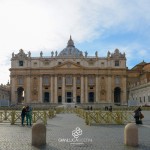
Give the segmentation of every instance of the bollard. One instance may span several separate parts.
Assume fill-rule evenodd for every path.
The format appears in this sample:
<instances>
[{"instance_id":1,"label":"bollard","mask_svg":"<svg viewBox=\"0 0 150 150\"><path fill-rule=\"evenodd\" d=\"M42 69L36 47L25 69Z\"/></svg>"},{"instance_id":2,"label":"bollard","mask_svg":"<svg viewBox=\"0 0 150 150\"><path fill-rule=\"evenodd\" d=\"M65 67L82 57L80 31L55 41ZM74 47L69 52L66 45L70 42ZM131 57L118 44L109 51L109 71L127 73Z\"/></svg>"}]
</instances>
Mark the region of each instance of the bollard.
<instances>
[{"instance_id":1,"label":"bollard","mask_svg":"<svg viewBox=\"0 0 150 150\"><path fill-rule=\"evenodd\" d=\"M33 123L32 130L32 145L35 146L41 146L46 144L46 126L42 123L35 123L34 125Z\"/></svg>"},{"instance_id":2,"label":"bollard","mask_svg":"<svg viewBox=\"0 0 150 150\"><path fill-rule=\"evenodd\" d=\"M137 125L134 124L134 123L130 123L126 125L124 131L124 144L128 146L138 146L138 129Z\"/></svg>"}]
</instances>

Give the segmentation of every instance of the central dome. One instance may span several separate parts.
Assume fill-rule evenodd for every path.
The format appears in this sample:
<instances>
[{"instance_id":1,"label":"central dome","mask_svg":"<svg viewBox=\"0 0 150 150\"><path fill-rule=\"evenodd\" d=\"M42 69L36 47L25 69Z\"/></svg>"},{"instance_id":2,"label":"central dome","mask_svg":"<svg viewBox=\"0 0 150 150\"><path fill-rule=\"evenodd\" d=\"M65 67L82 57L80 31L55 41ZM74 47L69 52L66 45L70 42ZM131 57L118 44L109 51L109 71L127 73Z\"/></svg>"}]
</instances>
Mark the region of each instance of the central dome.
<instances>
[{"instance_id":1,"label":"central dome","mask_svg":"<svg viewBox=\"0 0 150 150\"><path fill-rule=\"evenodd\" d=\"M82 51L81 51L76 48L75 49L74 43L70 35L70 38L67 44L67 47L62 50L59 54L58 56L65 57L83 57L83 55Z\"/></svg>"}]
</instances>

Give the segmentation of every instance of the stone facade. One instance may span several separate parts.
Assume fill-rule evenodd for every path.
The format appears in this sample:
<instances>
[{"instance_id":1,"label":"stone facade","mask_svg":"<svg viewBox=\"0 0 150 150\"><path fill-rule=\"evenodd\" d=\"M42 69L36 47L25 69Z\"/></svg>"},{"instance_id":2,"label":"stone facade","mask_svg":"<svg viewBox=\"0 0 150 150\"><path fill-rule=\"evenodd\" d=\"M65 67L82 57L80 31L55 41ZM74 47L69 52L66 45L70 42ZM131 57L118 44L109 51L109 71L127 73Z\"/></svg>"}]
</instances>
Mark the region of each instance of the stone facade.
<instances>
[{"instance_id":1,"label":"stone facade","mask_svg":"<svg viewBox=\"0 0 150 150\"><path fill-rule=\"evenodd\" d=\"M10 85L8 82L7 85L5 85L1 84L0 87L0 106L8 106L10 101Z\"/></svg>"},{"instance_id":2,"label":"stone facade","mask_svg":"<svg viewBox=\"0 0 150 150\"><path fill-rule=\"evenodd\" d=\"M127 84L126 86L127 78L127 73L126 60L125 53L121 54L117 48L113 53L108 52L106 57L99 57L97 52L95 52L95 56L88 56L87 52L84 53L76 48L73 41L70 37L66 47L58 55L57 51L51 52L51 56L44 57L42 50L39 57L32 57L31 52L25 53L21 48L18 54L12 53L10 73L11 87L11 103L15 104L24 102L27 103L50 103L54 104L63 103L72 103L70 102L79 103L100 103L115 104L113 103L122 104L127 104Z\"/></svg>"},{"instance_id":3,"label":"stone facade","mask_svg":"<svg viewBox=\"0 0 150 150\"><path fill-rule=\"evenodd\" d=\"M138 64L130 70L128 72L128 91L129 99L128 97L130 105L140 105L144 106L145 105L149 105L150 107L150 63L145 63L144 61Z\"/></svg>"}]
</instances>

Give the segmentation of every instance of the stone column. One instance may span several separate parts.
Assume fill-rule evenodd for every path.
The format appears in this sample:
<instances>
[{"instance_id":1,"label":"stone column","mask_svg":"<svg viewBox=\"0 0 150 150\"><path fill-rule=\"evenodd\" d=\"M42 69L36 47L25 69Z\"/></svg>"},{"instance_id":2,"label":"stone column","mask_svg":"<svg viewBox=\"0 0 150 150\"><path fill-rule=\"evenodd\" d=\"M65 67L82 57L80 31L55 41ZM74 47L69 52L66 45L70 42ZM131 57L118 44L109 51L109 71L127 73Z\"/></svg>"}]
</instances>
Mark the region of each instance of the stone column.
<instances>
[{"instance_id":1,"label":"stone column","mask_svg":"<svg viewBox=\"0 0 150 150\"><path fill-rule=\"evenodd\" d=\"M112 98L111 100L112 96L112 83L111 85L112 81L112 77L109 75L107 78L107 102L112 103Z\"/></svg>"},{"instance_id":2,"label":"stone column","mask_svg":"<svg viewBox=\"0 0 150 150\"><path fill-rule=\"evenodd\" d=\"M84 103L85 99L84 98L84 91L85 93L84 88L84 76L82 74L81 79L81 103Z\"/></svg>"},{"instance_id":3,"label":"stone column","mask_svg":"<svg viewBox=\"0 0 150 150\"><path fill-rule=\"evenodd\" d=\"M99 92L100 94L99 89L99 77L100 76L96 75L96 103L100 102L99 101Z\"/></svg>"},{"instance_id":4,"label":"stone column","mask_svg":"<svg viewBox=\"0 0 150 150\"><path fill-rule=\"evenodd\" d=\"M31 87L30 89L31 85L31 78L32 77L28 76L26 78L26 97L25 101L28 103L32 102L31 101Z\"/></svg>"},{"instance_id":5,"label":"stone column","mask_svg":"<svg viewBox=\"0 0 150 150\"><path fill-rule=\"evenodd\" d=\"M55 80L54 87L55 87L54 92L54 103L57 103L58 102L58 98L57 89L58 89L57 82L57 76L55 76Z\"/></svg>"},{"instance_id":6,"label":"stone column","mask_svg":"<svg viewBox=\"0 0 150 150\"><path fill-rule=\"evenodd\" d=\"M63 74L62 79L62 103L65 103L66 102L65 97L65 76Z\"/></svg>"},{"instance_id":7,"label":"stone column","mask_svg":"<svg viewBox=\"0 0 150 150\"><path fill-rule=\"evenodd\" d=\"M38 93L39 91L39 96L38 101L41 103L43 103L43 96L42 91L43 93L42 88L42 76L40 76L39 79L39 89Z\"/></svg>"},{"instance_id":8,"label":"stone column","mask_svg":"<svg viewBox=\"0 0 150 150\"><path fill-rule=\"evenodd\" d=\"M11 76L11 104L16 104L17 102L17 95L16 82L16 78L13 76Z\"/></svg>"},{"instance_id":9,"label":"stone column","mask_svg":"<svg viewBox=\"0 0 150 150\"><path fill-rule=\"evenodd\" d=\"M85 103L88 103L88 80L86 75L85 78Z\"/></svg>"},{"instance_id":10,"label":"stone column","mask_svg":"<svg viewBox=\"0 0 150 150\"><path fill-rule=\"evenodd\" d=\"M51 83L50 81L51 86L50 84L51 88L50 93L51 97L51 101L49 102L54 103L54 78L52 74L51 76Z\"/></svg>"},{"instance_id":11,"label":"stone column","mask_svg":"<svg viewBox=\"0 0 150 150\"><path fill-rule=\"evenodd\" d=\"M74 76L73 79L73 102L76 103L76 76Z\"/></svg>"}]
</instances>

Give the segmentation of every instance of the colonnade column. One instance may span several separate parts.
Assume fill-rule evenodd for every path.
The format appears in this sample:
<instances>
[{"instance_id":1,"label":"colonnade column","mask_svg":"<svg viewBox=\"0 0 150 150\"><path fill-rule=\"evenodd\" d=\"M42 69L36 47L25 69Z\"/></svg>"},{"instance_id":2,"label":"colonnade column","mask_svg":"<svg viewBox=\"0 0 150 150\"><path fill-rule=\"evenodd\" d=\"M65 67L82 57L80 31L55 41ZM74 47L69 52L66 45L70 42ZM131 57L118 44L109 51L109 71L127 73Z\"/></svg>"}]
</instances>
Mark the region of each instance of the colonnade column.
<instances>
[{"instance_id":1,"label":"colonnade column","mask_svg":"<svg viewBox=\"0 0 150 150\"><path fill-rule=\"evenodd\" d=\"M30 89L31 85L31 77L29 76L27 76L26 81L27 85L26 86L26 93L25 97L26 95L25 100L28 104L29 103L31 102L31 87Z\"/></svg>"},{"instance_id":2,"label":"colonnade column","mask_svg":"<svg viewBox=\"0 0 150 150\"><path fill-rule=\"evenodd\" d=\"M38 101L41 103L43 103L43 99L42 90L42 76L39 76L39 92Z\"/></svg>"},{"instance_id":3,"label":"colonnade column","mask_svg":"<svg viewBox=\"0 0 150 150\"><path fill-rule=\"evenodd\" d=\"M112 103L112 77L109 75L107 78L107 101L110 103Z\"/></svg>"},{"instance_id":4,"label":"colonnade column","mask_svg":"<svg viewBox=\"0 0 150 150\"><path fill-rule=\"evenodd\" d=\"M73 102L76 103L76 77L74 75L73 80Z\"/></svg>"},{"instance_id":5,"label":"colonnade column","mask_svg":"<svg viewBox=\"0 0 150 150\"><path fill-rule=\"evenodd\" d=\"M62 103L65 103L65 76L63 74L62 79Z\"/></svg>"},{"instance_id":6,"label":"colonnade column","mask_svg":"<svg viewBox=\"0 0 150 150\"><path fill-rule=\"evenodd\" d=\"M51 83L50 81L51 85L51 92L50 90L51 97L51 101L49 102L54 103L54 78L52 74L51 79Z\"/></svg>"},{"instance_id":7,"label":"colonnade column","mask_svg":"<svg viewBox=\"0 0 150 150\"><path fill-rule=\"evenodd\" d=\"M121 104L127 104L127 95L126 90L127 92L126 87L126 76L123 76L122 79L122 86L121 95L122 93L121 100Z\"/></svg>"},{"instance_id":8,"label":"colonnade column","mask_svg":"<svg viewBox=\"0 0 150 150\"><path fill-rule=\"evenodd\" d=\"M85 93L84 88L84 76L82 74L81 79L81 103L84 103L84 91Z\"/></svg>"},{"instance_id":9,"label":"colonnade column","mask_svg":"<svg viewBox=\"0 0 150 150\"><path fill-rule=\"evenodd\" d=\"M58 98L57 89L58 89L57 82L57 76L54 77L55 79L54 83L55 82L54 86L55 84L54 95L54 103L57 103Z\"/></svg>"},{"instance_id":10,"label":"colonnade column","mask_svg":"<svg viewBox=\"0 0 150 150\"><path fill-rule=\"evenodd\" d=\"M88 80L86 75L85 78L85 101L83 102L88 103Z\"/></svg>"},{"instance_id":11,"label":"colonnade column","mask_svg":"<svg viewBox=\"0 0 150 150\"><path fill-rule=\"evenodd\" d=\"M11 104L16 104L17 102L17 90L15 84L16 86L15 80L15 76L11 76L11 86L12 84L11 89Z\"/></svg>"},{"instance_id":12,"label":"colonnade column","mask_svg":"<svg viewBox=\"0 0 150 150\"><path fill-rule=\"evenodd\" d=\"M99 93L100 95L99 86L99 77L100 76L96 75L96 103L100 102L99 101Z\"/></svg>"}]
</instances>

